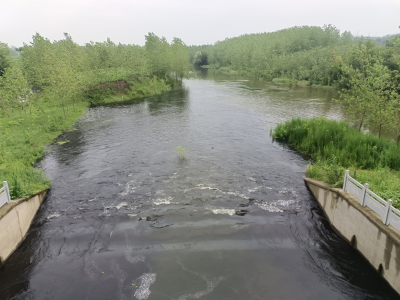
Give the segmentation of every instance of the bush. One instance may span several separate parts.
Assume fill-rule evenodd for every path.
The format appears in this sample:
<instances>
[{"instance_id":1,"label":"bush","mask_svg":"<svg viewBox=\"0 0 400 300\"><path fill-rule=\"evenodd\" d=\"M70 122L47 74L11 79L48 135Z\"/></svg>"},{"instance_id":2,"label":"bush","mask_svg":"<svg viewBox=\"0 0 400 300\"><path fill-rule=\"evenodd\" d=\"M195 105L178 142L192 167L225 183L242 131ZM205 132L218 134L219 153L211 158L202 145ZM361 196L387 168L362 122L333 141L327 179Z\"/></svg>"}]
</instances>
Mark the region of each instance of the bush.
<instances>
[{"instance_id":1,"label":"bush","mask_svg":"<svg viewBox=\"0 0 400 300\"><path fill-rule=\"evenodd\" d=\"M321 161L332 159L334 156L340 166L347 167L352 166L363 169L373 169L381 167L385 167L395 170L400 170L400 155L399 146L387 139L378 137L368 134L364 134L358 131L343 121L329 120L325 118L319 118L307 119L295 118L282 124L278 124L271 134L274 138L284 140L301 152L311 155L315 159L318 157Z\"/></svg>"}]
</instances>

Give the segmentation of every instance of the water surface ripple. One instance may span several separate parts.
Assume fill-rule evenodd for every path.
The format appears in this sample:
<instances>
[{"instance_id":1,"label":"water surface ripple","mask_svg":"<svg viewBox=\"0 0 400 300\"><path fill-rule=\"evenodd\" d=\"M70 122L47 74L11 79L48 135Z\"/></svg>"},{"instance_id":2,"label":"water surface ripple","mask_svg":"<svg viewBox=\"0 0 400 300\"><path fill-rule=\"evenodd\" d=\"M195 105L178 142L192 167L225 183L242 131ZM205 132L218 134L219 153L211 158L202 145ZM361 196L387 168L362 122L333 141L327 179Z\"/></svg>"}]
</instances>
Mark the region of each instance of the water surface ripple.
<instances>
[{"instance_id":1,"label":"water surface ripple","mask_svg":"<svg viewBox=\"0 0 400 300\"><path fill-rule=\"evenodd\" d=\"M331 100L333 92L304 89L289 89L264 83L229 79L195 79L185 80L184 89L122 105L90 109L76 124L77 131L66 133L62 138L71 142L60 146L52 146L41 165L53 181L52 188L36 217L25 241L0 270L0 299L7 299L247 299L398 299L397 295L363 258L333 231L303 181L306 159L285 145L271 141L270 130L276 123L294 116L325 115L332 118L341 118L340 110ZM187 160L180 160L174 149L180 145L187 150Z\"/></svg>"}]
</instances>

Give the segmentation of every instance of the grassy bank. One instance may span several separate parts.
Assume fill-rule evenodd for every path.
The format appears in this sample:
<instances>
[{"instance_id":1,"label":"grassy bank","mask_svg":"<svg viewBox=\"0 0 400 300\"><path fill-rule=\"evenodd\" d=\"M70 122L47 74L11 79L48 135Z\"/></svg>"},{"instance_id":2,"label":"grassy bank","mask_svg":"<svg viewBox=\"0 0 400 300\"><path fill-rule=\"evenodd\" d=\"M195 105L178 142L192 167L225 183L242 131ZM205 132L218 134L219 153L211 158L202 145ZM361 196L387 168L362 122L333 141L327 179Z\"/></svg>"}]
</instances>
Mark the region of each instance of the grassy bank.
<instances>
[{"instance_id":1,"label":"grassy bank","mask_svg":"<svg viewBox=\"0 0 400 300\"><path fill-rule=\"evenodd\" d=\"M282 124L278 124L271 134L273 138L285 141L297 150L311 157L315 161L308 166L307 175L314 179L323 181L337 187L342 186L345 169L349 169L352 176L363 184L369 182L371 190L386 199L392 199L395 207L400 208L400 153L399 145L390 140L359 132L344 122L340 122L323 118L303 119L295 118Z\"/></svg>"},{"instance_id":2,"label":"grassy bank","mask_svg":"<svg viewBox=\"0 0 400 300\"><path fill-rule=\"evenodd\" d=\"M173 81L168 82L149 76L135 76L125 80L104 83L83 92L73 103L69 103L65 115L61 105L55 105L58 100L53 94L36 94L35 105L25 109L10 111L0 119L0 179L9 182L11 197L15 199L32 194L49 187L51 182L41 170L37 170L34 166L43 156L45 152L45 145L49 143L61 144L67 141L58 141L57 136L61 133L71 130L74 123L85 111L88 106L96 106L136 98L160 94L171 89Z\"/></svg>"}]
</instances>

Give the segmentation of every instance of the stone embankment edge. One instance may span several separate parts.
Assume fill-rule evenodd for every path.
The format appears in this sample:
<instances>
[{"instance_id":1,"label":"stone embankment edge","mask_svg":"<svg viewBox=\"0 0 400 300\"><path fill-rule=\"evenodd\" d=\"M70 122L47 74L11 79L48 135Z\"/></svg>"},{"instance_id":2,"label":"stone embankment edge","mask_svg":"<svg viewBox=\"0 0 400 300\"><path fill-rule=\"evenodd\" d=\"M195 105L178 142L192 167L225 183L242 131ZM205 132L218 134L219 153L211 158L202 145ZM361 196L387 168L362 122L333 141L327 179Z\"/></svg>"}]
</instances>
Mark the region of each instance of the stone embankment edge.
<instances>
[{"instance_id":1,"label":"stone embankment edge","mask_svg":"<svg viewBox=\"0 0 400 300\"><path fill-rule=\"evenodd\" d=\"M4 263L19 246L24 240L32 222L49 189L45 189L31 196L14 200L0 208L0 268Z\"/></svg>"},{"instance_id":2,"label":"stone embankment edge","mask_svg":"<svg viewBox=\"0 0 400 300\"><path fill-rule=\"evenodd\" d=\"M327 217L332 227L348 242L365 257L384 279L400 294L400 232L390 225L383 224L381 217L369 208L361 206L358 199L350 193L338 188L333 188L328 184L305 177L304 180Z\"/></svg>"}]
</instances>

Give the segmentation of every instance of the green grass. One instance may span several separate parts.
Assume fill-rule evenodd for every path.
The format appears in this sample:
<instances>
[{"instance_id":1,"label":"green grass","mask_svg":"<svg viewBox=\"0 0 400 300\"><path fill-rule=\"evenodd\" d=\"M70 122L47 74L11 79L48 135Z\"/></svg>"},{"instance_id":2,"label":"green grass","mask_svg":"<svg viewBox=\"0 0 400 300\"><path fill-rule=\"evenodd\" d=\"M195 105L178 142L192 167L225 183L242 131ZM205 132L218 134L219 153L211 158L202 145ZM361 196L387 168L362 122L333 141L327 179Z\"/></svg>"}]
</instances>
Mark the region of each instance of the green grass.
<instances>
[{"instance_id":1,"label":"green grass","mask_svg":"<svg viewBox=\"0 0 400 300\"><path fill-rule=\"evenodd\" d=\"M400 172L388 169L389 168L380 168L372 170L366 170L358 169L351 167L346 169L350 170L350 175L362 184L368 183L370 191L371 190L386 200L391 199L393 200L393 205L400 210ZM335 166L327 162L323 162L319 161L309 165L306 172L308 177L331 184L332 186L342 188L345 168L339 166Z\"/></svg>"},{"instance_id":2,"label":"green grass","mask_svg":"<svg viewBox=\"0 0 400 300\"><path fill-rule=\"evenodd\" d=\"M395 207L400 208L400 147L393 141L357 131L346 123L341 121L328 120L324 118L303 119L295 118L282 124L278 124L271 134L273 138L286 141L297 150L310 156L315 161L307 167L307 176L328 183L335 187L341 187L343 183L344 172L347 168L353 177L363 184L369 183L370 189L385 199L393 199Z\"/></svg>"},{"instance_id":3,"label":"green grass","mask_svg":"<svg viewBox=\"0 0 400 300\"><path fill-rule=\"evenodd\" d=\"M43 189L50 187L51 181L42 171L35 168L35 166L45 153L45 144L52 143L59 145L65 142L56 140L61 133L71 130L74 123L85 111L87 107L99 105L159 94L172 88L165 80L160 80L156 78L142 77L123 81L105 83L82 93L75 103L68 103L68 110L66 107L66 118L58 100L51 94L39 94L32 107L23 111L12 110L8 115L2 113L0 121L0 179L9 183L11 198L16 199L33 194Z\"/></svg>"}]
</instances>

